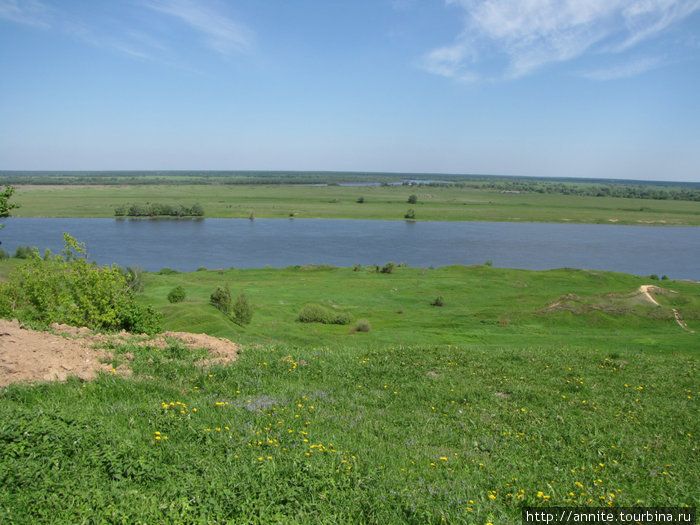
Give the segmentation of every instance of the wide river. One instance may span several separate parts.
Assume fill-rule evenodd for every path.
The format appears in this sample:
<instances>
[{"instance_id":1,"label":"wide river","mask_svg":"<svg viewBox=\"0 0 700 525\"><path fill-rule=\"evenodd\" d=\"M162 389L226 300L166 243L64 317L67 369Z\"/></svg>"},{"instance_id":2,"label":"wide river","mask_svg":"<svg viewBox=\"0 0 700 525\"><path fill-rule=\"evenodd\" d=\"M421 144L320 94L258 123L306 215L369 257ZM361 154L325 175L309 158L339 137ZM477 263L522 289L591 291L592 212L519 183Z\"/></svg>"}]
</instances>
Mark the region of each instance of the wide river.
<instances>
[{"instance_id":1,"label":"wide river","mask_svg":"<svg viewBox=\"0 0 700 525\"><path fill-rule=\"evenodd\" d=\"M671 278L700 280L700 227L663 227L583 224L373 221L367 220L279 219L96 219L7 218L0 232L1 247L12 253L18 245L29 245L59 253L63 247L62 232L66 232L87 245L89 259L102 264L116 263L122 266L140 266L151 272L166 267L182 271L192 271L198 268L254 268L317 264L340 266L383 264L390 261L416 267L481 264L490 259L495 266L539 270L565 267L625 272L640 275L666 275Z\"/></svg>"}]
</instances>

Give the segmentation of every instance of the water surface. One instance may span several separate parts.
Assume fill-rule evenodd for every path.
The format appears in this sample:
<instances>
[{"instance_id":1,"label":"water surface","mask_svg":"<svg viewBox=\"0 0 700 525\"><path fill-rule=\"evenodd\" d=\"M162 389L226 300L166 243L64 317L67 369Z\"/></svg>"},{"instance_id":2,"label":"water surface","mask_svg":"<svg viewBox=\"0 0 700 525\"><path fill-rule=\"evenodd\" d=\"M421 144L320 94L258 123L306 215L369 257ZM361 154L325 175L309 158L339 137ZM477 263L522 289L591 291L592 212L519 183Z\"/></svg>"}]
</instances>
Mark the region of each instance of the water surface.
<instances>
[{"instance_id":1,"label":"water surface","mask_svg":"<svg viewBox=\"0 0 700 525\"><path fill-rule=\"evenodd\" d=\"M139 265L150 272L166 267L183 271L192 271L198 268L241 268L280 267L310 264L328 264L334 266L364 265L405 262L414 267L481 264L491 259L495 266L539 270L566 267L617 271L641 275L667 275L671 278L700 280L700 227L668 227L580 224L460 222L421 222L360 220L305 219L99 219L7 218L0 234L3 248L12 253L18 245L30 245L60 253L63 245L62 231L87 244L90 259L102 264L116 263L123 266Z\"/></svg>"}]
</instances>

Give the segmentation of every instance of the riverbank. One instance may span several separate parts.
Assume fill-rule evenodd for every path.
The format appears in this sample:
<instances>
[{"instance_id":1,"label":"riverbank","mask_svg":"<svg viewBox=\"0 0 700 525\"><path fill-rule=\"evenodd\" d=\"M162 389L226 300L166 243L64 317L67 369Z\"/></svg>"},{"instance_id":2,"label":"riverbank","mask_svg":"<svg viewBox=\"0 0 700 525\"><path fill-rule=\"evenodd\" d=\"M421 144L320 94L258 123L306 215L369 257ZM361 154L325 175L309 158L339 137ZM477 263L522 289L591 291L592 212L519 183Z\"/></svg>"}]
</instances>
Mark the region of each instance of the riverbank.
<instances>
[{"instance_id":1,"label":"riverbank","mask_svg":"<svg viewBox=\"0 0 700 525\"><path fill-rule=\"evenodd\" d=\"M405 220L408 215L419 221L551 222L650 225L700 225L700 202L530 193L505 192L489 189L431 186L320 186L282 185L174 185L43 185L18 185L12 200L22 206L12 212L16 217L114 217L116 208L129 204L144 205L148 203L189 206L196 202L203 207L205 217L236 218L319 218Z\"/></svg>"},{"instance_id":2,"label":"riverbank","mask_svg":"<svg viewBox=\"0 0 700 525\"><path fill-rule=\"evenodd\" d=\"M202 332L241 344L235 363L201 366L203 354L166 337L166 346L123 339L108 342L107 370L90 382L75 377L34 386L18 383L0 389L2 432L0 519L13 522L76 522L87 516L111 521L355 523L515 523L523 506L698 506L696 440L698 434L697 335L678 325L672 311L678 310L691 329L699 328L700 284L665 280L653 285L639 277L615 273L566 270L531 272L487 267L393 268L390 273L368 268L306 267L284 269L146 273L140 298L163 313L166 330ZM245 290L254 308L252 323L241 328L208 303L212 290L228 283L234 296ZM348 325L297 322L300 309L309 302L353 317ZM170 304L166 295L178 285L185 291L184 301ZM80 331L65 338L67 346L87 335ZM51 337L56 355L61 353L60 336ZM0 275L17 262L0 262ZM18 336L10 329L0 340Z\"/></svg>"}]
</instances>

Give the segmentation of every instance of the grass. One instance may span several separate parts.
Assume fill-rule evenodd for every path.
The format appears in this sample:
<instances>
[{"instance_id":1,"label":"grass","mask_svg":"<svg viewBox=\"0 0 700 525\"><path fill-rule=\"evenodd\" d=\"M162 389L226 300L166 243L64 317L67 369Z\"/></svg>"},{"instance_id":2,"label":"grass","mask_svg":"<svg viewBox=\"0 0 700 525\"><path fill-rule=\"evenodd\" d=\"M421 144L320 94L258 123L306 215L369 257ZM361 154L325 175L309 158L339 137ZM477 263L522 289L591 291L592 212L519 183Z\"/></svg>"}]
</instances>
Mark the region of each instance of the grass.
<instances>
[{"instance_id":1,"label":"grass","mask_svg":"<svg viewBox=\"0 0 700 525\"><path fill-rule=\"evenodd\" d=\"M257 270L202 271L185 274L146 274L143 298L164 312L166 328L227 336L244 344L237 363L203 370L196 363L201 354L175 346L165 350L125 345L114 348L116 365L128 351L134 378L127 379L108 373L89 383L73 379L61 384L13 385L0 391L0 521L17 523L144 522L201 523L517 523L521 506L698 506L698 338L678 326L669 311L676 307L692 329L700 332L700 285L666 280L653 283L679 293L655 294L662 307L649 306L633 292L648 280L624 274L570 270L531 272L484 267L428 269L398 268L391 274L322 267ZM233 324L207 303L211 290L228 282L233 294L244 288L256 310L251 324L244 329ZM371 331L351 333L348 326L296 323L299 310L307 303L320 303L371 323ZM166 293L179 284L188 292L184 303L169 304ZM439 294L446 300L440 309L429 304Z\"/></svg>"},{"instance_id":2,"label":"grass","mask_svg":"<svg viewBox=\"0 0 700 525\"><path fill-rule=\"evenodd\" d=\"M669 353L692 345L697 336L679 328L673 316L672 308L676 308L692 330L700 331L700 289L696 283L679 281L654 281L621 273L575 270L527 271L480 266L427 269L398 267L390 274L377 273L372 266L360 269L309 266L283 269L213 270L160 275L153 273L145 275L146 288L141 299L163 312L166 328L174 330L190 331L194 329L249 344L333 345L375 347L390 345L475 344L493 347L520 347L547 344ZM233 295L245 290L255 310L252 323L244 328L236 326L207 303L213 289L228 283ZM347 326L296 322L299 312L310 302L338 312L347 312L354 320L367 319L373 327L369 333L351 333ZM636 293L640 285L652 283L679 292L655 295L663 307L653 306ZM183 303L169 304L167 293L178 284L186 290L187 298ZM577 300L565 299L563 307L549 308L565 296L575 296ZM444 306L437 308L430 305L438 295L444 298Z\"/></svg>"},{"instance_id":3,"label":"grass","mask_svg":"<svg viewBox=\"0 0 700 525\"><path fill-rule=\"evenodd\" d=\"M249 218L252 212L256 218L326 218L403 220L409 208L415 209L415 220L559 222L677 225L700 225L700 202L593 197L535 193L505 194L490 189L447 187L372 186L366 187L278 185L162 185L78 186L18 186L12 200L22 206L12 212L17 217L113 217L115 207L128 203L143 204L150 202L191 206L195 201L202 205L207 217ZM417 195L417 204L407 204L411 194ZM362 204L356 203L360 196L365 200Z\"/></svg>"}]
</instances>

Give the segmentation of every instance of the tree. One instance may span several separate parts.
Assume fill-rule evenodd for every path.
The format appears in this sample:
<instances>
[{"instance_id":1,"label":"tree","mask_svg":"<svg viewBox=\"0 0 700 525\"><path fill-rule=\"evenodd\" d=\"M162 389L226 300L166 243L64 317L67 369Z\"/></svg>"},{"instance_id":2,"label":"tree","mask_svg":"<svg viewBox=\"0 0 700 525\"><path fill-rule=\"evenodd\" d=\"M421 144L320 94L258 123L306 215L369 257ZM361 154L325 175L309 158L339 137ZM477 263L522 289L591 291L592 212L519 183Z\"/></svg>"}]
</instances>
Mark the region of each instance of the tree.
<instances>
[{"instance_id":1,"label":"tree","mask_svg":"<svg viewBox=\"0 0 700 525\"><path fill-rule=\"evenodd\" d=\"M410 204L416 204L417 202L417 197L415 194L411 194L408 198L407 202Z\"/></svg>"},{"instance_id":2,"label":"tree","mask_svg":"<svg viewBox=\"0 0 700 525\"><path fill-rule=\"evenodd\" d=\"M233 320L241 326L248 324L251 322L253 315L253 308L249 301L245 292L241 292L233 305Z\"/></svg>"},{"instance_id":3,"label":"tree","mask_svg":"<svg viewBox=\"0 0 700 525\"><path fill-rule=\"evenodd\" d=\"M6 186L4 191L0 193L0 218L5 218L10 216L10 210L19 207L16 203L12 203L8 202L10 198L14 192L14 188L11 186ZM0 225L0 228L5 226L4 225Z\"/></svg>"}]
</instances>

